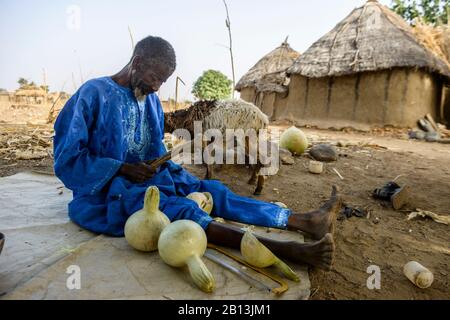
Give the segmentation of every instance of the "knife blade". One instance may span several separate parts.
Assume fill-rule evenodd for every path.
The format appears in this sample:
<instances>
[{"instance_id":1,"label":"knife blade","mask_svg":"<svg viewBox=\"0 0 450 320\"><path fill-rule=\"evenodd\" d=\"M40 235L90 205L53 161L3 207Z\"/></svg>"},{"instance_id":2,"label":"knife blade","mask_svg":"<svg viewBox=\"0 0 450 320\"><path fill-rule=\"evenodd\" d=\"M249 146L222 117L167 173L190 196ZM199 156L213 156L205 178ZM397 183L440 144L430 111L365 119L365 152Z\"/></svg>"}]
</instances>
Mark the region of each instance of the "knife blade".
<instances>
[{"instance_id":1,"label":"knife blade","mask_svg":"<svg viewBox=\"0 0 450 320\"><path fill-rule=\"evenodd\" d=\"M237 275L249 283L254 287L265 291L271 292L272 290L273 289L259 280L246 273L232 265L226 262L216 255L211 253L211 252L206 251L204 255L205 257L225 268L231 272Z\"/></svg>"}]
</instances>

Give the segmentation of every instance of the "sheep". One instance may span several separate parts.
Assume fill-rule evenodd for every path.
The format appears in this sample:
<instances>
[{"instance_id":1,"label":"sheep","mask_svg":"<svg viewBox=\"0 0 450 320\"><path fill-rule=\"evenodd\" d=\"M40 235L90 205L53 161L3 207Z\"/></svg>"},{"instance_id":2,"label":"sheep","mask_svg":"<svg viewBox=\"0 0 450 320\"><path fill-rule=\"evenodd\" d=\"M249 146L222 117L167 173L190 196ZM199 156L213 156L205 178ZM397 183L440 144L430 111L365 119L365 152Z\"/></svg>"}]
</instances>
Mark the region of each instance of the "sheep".
<instances>
[{"instance_id":1,"label":"sheep","mask_svg":"<svg viewBox=\"0 0 450 320\"><path fill-rule=\"evenodd\" d=\"M239 99L230 99L226 100L199 101L188 108L171 112L164 113L165 132L171 133L177 129L187 129L192 137L194 137L194 121L201 121L204 132L210 129L218 129L225 137L226 133L226 129L241 129L245 132L249 129L254 129L257 135L261 129L267 129L269 122L268 117L257 107L253 104ZM248 182L250 184L257 184L254 194L259 196L263 189L265 177L259 173L263 165L261 162L261 155L257 154L256 164L252 166L252 175ZM206 179L211 179L213 174L212 165L206 165ZM248 137L246 135L245 148L245 153L248 157L250 147Z\"/></svg>"}]
</instances>

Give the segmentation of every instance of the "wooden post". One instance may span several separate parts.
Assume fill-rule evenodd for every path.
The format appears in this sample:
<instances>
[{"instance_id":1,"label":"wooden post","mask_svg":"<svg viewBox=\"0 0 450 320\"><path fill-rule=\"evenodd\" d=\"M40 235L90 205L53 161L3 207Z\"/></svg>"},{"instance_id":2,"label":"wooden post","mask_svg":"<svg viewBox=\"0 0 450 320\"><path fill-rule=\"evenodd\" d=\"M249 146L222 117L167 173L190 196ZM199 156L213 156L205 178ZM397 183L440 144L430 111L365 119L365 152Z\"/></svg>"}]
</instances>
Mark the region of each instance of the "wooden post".
<instances>
[{"instance_id":1,"label":"wooden post","mask_svg":"<svg viewBox=\"0 0 450 320\"><path fill-rule=\"evenodd\" d=\"M42 69L43 73L43 83L45 89L47 85L47 81L46 72L45 68ZM46 104L47 104L48 92L47 90L45 95L43 103Z\"/></svg>"},{"instance_id":2,"label":"wooden post","mask_svg":"<svg viewBox=\"0 0 450 320\"><path fill-rule=\"evenodd\" d=\"M228 30L229 36L229 46L231 62L232 72L232 79L233 83L232 92L232 96L234 99L235 95L235 77L234 62L232 46L232 45L231 24L229 16L228 8L225 0L223 0L223 2L225 6L227 17L225 23L226 21L226 26Z\"/></svg>"},{"instance_id":3,"label":"wooden post","mask_svg":"<svg viewBox=\"0 0 450 320\"><path fill-rule=\"evenodd\" d=\"M133 53L135 45L134 40L134 38L130 27L128 24L128 29L131 41L132 51Z\"/></svg>"},{"instance_id":4,"label":"wooden post","mask_svg":"<svg viewBox=\"0 0 450 320\"><path fill-rule=\"evenodd\" d=\"M178 109L177 105L178 101L178 85L179 81L182 82L183 85L185 85L184 81L178 76L176 77L176 81L175 98L175 107L174 111Z\"/></svg>"}]
</instances>

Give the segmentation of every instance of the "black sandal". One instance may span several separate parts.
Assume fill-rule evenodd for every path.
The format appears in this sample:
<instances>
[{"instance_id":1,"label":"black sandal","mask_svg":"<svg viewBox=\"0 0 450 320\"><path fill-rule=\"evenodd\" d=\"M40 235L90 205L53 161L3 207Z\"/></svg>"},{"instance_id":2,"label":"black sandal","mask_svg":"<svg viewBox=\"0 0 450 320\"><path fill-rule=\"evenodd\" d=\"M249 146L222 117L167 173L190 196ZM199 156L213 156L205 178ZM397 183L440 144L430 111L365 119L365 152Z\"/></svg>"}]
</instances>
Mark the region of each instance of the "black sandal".
<instances>
[{"instance_id":1,"label":"black sandal","mask_svg":"<svg viewBox=\"0 0 450 320\"><path fill-rule=\"evenodd\" d=\"M389 201L391 201L392 205L395 210L398 210L404 206L408 202L409 198L409 186L400 187L397 183L393 182L388 182L386 185L379 189L375 189L372 194L375 199L379 199Z\"/></svg>"},{"instance_id":2,"label":"black sandal","mask_svg":"<svg viewBox=\"0 0 450 320\"><path fill-rule=\"evenodd\" d=\"M376 199L379 199L389 201L394 193L400 188L401 188L397 183L393 182L388 182L386 185L381 188L373 190L372 196Z\"/></svg>"}]
</instances>

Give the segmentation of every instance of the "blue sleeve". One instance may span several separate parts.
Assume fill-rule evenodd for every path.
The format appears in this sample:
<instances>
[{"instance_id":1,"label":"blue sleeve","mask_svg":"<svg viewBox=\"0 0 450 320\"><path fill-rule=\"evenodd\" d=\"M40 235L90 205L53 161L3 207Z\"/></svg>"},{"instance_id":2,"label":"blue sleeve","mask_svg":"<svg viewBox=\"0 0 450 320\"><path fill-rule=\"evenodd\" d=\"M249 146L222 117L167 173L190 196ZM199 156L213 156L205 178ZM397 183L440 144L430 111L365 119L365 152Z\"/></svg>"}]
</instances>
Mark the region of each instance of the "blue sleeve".
<instances>
[{"instance_id":1,"label":"blue sleeve","mask_svg":"<svg viewBox=\"0 0 450 320\"><path fill-rule=\"evenodd\" d=\"M68 101L60 113L55 123L54 152L54 165L55 173L65 186L75 192L82 194L94 194L100 191L116 173L122 164L120 160L98 156L88 146L90 137L89 132L95 122L99 107L99 96L98 89L88 82Z\"/></svg>"}]
</instances>

